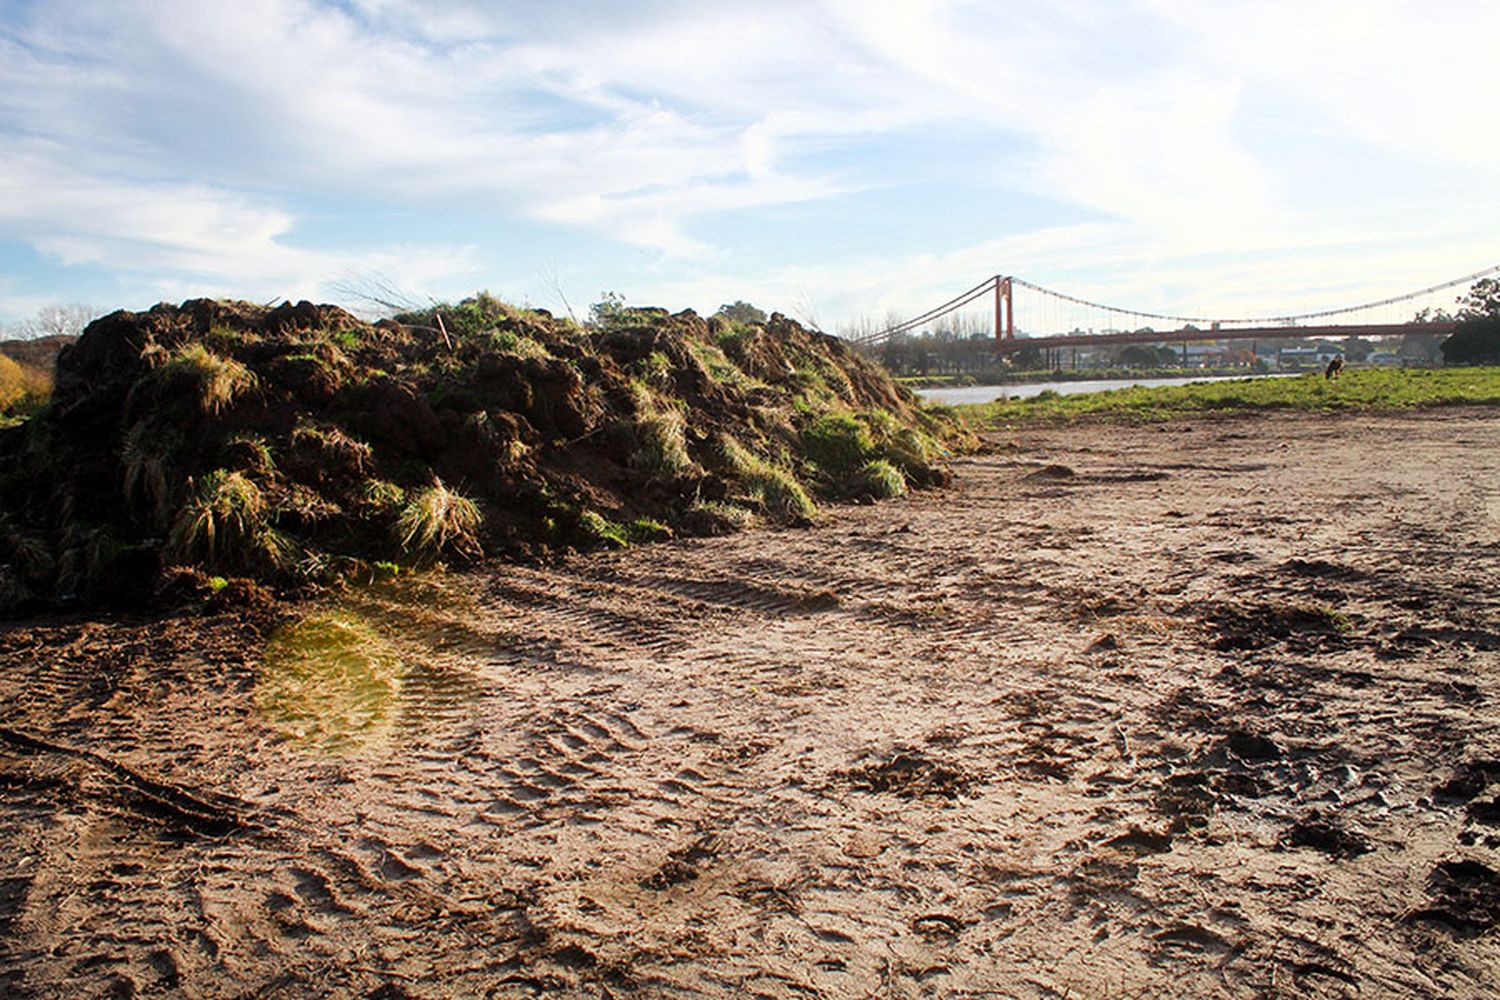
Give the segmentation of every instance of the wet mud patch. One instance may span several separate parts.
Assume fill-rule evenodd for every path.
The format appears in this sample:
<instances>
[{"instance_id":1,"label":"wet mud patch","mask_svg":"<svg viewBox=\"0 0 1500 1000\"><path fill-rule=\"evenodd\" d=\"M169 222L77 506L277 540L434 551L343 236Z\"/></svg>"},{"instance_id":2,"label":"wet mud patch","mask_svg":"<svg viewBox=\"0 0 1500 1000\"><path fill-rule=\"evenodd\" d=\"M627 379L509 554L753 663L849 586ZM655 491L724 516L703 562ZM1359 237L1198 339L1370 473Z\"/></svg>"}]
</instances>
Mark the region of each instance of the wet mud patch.
<instances>
[{"instance_id":1,"label":"wet mud patch","mask_svg":"<svg viewBox=\"0 0 1500 1000\"><path fill-rule=\"evenodd\" d=\"M932 758L918 751L898 751L888 759L839 772L837 776L855 789L911 799L933 796L952 800L966 794L980 780L979 776L955 764Z\"/></svg>"}]
</instances>

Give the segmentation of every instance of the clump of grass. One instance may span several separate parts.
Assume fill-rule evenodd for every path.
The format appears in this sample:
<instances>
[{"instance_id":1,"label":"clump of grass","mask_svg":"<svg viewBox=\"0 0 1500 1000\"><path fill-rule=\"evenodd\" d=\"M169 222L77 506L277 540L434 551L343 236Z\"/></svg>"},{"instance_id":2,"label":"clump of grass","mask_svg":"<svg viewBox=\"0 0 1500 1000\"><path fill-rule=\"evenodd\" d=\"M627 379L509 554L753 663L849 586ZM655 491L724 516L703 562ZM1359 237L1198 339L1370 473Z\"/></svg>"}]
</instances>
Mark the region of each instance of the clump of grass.
<instances>
[{"instance_id":1,"label":"clump of grass","mask_svg":"<svg viewBox=\"0 0 1500 1000\"><path fill-rule=\"evenodd\" d=\"M61 553L57 563L57 588L60 593L78 594L91 588L101 581L105 570L122 550L120 542L107 527L70 521L59 546Z\"/></svg>"},{"instance_id":2,"label":"clump of grass","mask_svg":"<svg viewBox=\"0 0 1500 1000\"><path fill-rule=\"evenodd\" d=\"M728 531L742 531L751 529L758 524L758 518L755 512L737 504L720 501L699 499L689 506L686 513L686 519L691 522L704 523ZM715 530L709 533L719 533Z\"/></svg>"},{"instance_id":3,"label":"clump of grass","mask_svg":"<svg viewBox=\"0 0 1500 1000\"><path fill-rule=\"evenodd\" d=\"M56 570L55 560L48 546L40 539L15 526L8 518L0 515L0 553L3 557L3 564L13 572L17 582L39 586L50 582Z\"/></svg>"},{"instance_id":4,"label":"clump of grass","mask_svg":"<svg viewBox=\"0 0 1500 1000\"><path fill-rule=\"evenodd\" d=\"M253 372L235 359L216 354L201 343L194 342L183 345L152 374L157 386L181 385L189 387L195 396L200 410L205 414L216 415L229 407L235 400L256 387L257 380Z\"/></svg>"},{"instance_id":5,"label":"clump of grass","mask_svg":"<svg viewBox=\"0 0 1500 1000\"><path fill-rule=\"evenodd\" d=\"M482 519L479 509L472 500L449 488L439 481L415 494L404 507L396 523L396 530L400 545L410 555L435 558L447 550L465 557L476 557L481 551L477 535Z\"/></svg>"},{"instance_id":6,"label":"clump of grass","mask_svg":"<svg viewBox=\"0 0 1500 1000\"><path fill-rule=\"evenodd\" d=\"M867 428L848 412L830 412L821 416L803 430L801 440L804 453L820 470L837 477L846 476L858 469L866 462L873 449L873 443Z\"/></svg>"},{"instance_id":7,"label":"clump of grass","mask_svg":"<svg viewBox=\"0 0 1500 1000\"><path fill-rule=\"evenodd\" d=\"M127 503L146 510L151 523L158 528L165 527L169 519L173 496L171 485L175 454L181 444L180 435L148 420L136 424L126 435L120 451L123 470L123 492Z\"/></svg>"},{"instance_id":8,"label":"clump of grass","mask_svg":"<svg viewBox=\"0 0 1500 1000\"><path fill-rule=\"evenodd\" d=\"M626 527L615 522L592 510L585 510L579 515L576 533L583 548L625 548L631 543Z\"/></svg>"},{"instance_id":9,"label":"clump of grass","mask_svg":"<svg viewBox=\"0 0 1500 1000\"><path fill-rule=\"evenodd\" d=\"M359 489L359 499L365 505L380 510L390 509L404 504L406 497L406 491L396 484L383 479L373 478L363 482Z\"/></svg>"},{"instance_id":10,"label":"clump of grass","mask_svg":"<svg viewBox=\"0 0 1500 1000\"><path fill-rule=\"evenodd\" d=\"M168 537L167 552L171 558L208 565L241 566L261 565L276 570L285 570L292 560L293 547L289 540L267 524L268 505L260 488L243 472L218 469L203 478L177 513Z\"/></svg>"},{"instance_id":11,"label":"clump of grass","mask_svg":"<svg viewBox=\"0 0 1500 1000\"><path fill-rule=\"evenodd\" d=\"M686 447L686 424L682 413L674 408L663 411L649 410L636 418L635 435L639 446L629 459L630 466L654 476L669 478L682 475L693 469L694 465Z\"/></svg>"},{"instance_id":12,"label":"clump of grass","mask_svg":"<svg viewBox=\"0 0 1500 1000\"><path fill-rule=\"evenodd\" d=\"M485 335L488 346L497 351L523 358L546 360L552 357L544 344L532 337L509 330L492 330Z\"/></svg>"},{"instance_id":13,"label":"clump of grass","mask_svg":"<svg viewBox=\"0 0 1500 1000\"><path fill-rule=\"evenodd\" d=\"M253 472L266 477L275 475L275 461L266 439L259 434L233 434L225 441L221 453L223 459L227 465L248 472Z\"/></svg>"},{"instance_id":14,"label":"clump of grass","mask_svg":"<svg viewBox=\"0 0 1500 1000\"><path fill-rule=\"evenodd\" d=\"M650 518L641 517L634 520L625 526L625 535L628 541L633 544L643 544L661 541L670 540L673 536L671 529L661 522Z\"/></svg>"},{"instance_id":15,"label":"clump of grass","mask_svg":"<svg viewBox=\"0 0 1500 1000\"><path fill-rule=\"evenodd\" d=\"M671 391L674 386L672 361L661 351L653 351L649 355L634 362L631 366L632 374L657 391Z\"/></svg>"},{"instance_id":16,"label":"clump of grass","mask_svg":"<svg viewBox=\"0 0 1500 1000\"><path fill-rule=\"evenodd\" d=\"M715 344L707 344L696 341L688 341L689 348L715 381L726 384L741 387L750 387L765 384L750 377L737 365L727 357L723 349Z\"/></svg>"},{"instance_id":17,"label":"clump of grass","mask_svg":"<svg viewBox=\"0 0 1500 1000\"><path fill-rule=\"evenodd\" d=\"M771 463L756 455L726 433L721 439L721 449L725 463L732 475L741 481L770 513L791 518L807 518L816 514L816 506L805 490L788 469Z\"/></svg>"},{"instance_id":18,"label":"clump of grass","mask_svg":"<svg viewBox=\"0 0 1500 1000\"><path fill-rule=\"evenodd\" d=\"M861 477L868 493L879 498L894 498L905 494L907 490L906 478L903 473L887 460L875 459L865 464L861 470Z\"/></svg>"},{"instance_id":19,"label":"clump of grass","mask_svg":"<svg viewBox=\"0 0 1500 1000\"><path fill-rule=\"evenodd\" d=\"M293 429L290 440L293 447L314 451L324 463L335 463L351 473L362 473L368 468L372 457L372 449L369 444L355 439L336 426L318 424L303 418Z\"/></svg>"}]
</instances>

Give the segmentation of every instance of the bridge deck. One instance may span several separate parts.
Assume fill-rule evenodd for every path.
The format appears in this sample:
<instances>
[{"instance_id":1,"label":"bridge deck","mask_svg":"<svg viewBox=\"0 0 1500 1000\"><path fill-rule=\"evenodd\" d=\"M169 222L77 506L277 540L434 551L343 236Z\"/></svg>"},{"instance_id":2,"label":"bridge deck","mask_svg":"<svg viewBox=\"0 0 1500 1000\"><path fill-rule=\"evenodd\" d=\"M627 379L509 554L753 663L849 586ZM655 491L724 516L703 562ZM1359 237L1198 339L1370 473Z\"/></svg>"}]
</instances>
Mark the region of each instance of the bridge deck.
<instances>
[{"instance_id":1,"label":"bridge deck","mask_svg":"<svg viewBox=\"0 0 1500 1000\"><path fill-rule=\"evenodd\" d=\"M1453 333L1456 324L1452 320L1422 323L1315 326L1248 327L1228 329L1182 329L1170 331L1147 331L1106 334L1074 334L1010 339L997 337L997 351L1014 352L1028 347L1047 348L1073 346L1125 345L1147 343L1174 343L1221 340L1317 339L1342 339L1348 337L1376 337L1399 336L1411 333L1446 335Z\"/></svg>"}]
</instances>

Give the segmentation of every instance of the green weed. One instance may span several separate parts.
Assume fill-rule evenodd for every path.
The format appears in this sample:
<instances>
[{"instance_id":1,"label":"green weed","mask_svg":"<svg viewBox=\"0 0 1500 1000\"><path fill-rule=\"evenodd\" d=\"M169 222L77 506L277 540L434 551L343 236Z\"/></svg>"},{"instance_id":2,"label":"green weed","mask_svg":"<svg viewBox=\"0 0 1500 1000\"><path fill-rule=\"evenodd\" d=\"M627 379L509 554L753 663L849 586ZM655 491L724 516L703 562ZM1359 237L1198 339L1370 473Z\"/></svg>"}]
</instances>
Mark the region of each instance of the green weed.
<instances>
[{"instance_id":1,"label":"green weed","mask_svg":"<svg viewBox=\"0 0 1500 1000\"><path fill-rule=\"evenodd\" d=\"M626 548L630 541L625 527L591 510L585 510L579 516L576 530L581 543L581 548Z\"/></svg>"}]
</instances>

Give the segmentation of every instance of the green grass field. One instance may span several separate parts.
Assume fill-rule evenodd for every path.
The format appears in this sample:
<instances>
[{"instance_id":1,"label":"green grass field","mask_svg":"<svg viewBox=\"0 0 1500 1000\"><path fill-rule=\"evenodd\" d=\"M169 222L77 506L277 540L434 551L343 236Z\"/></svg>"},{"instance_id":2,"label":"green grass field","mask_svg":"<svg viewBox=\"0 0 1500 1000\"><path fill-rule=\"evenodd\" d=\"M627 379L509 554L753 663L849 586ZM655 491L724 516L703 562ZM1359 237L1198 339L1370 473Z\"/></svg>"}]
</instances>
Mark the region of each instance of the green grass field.
<instances>
[{"instance_id":1,"label":"green grass field","mask_svg":"<svg viewBox=\"0 0 1500 1000\"><path fill-rule=\"evenodd\" d=\"M1429 406L1468 405L1500 405L1500 366L1433 369L1366 369L1347 371L1340 380L1328 381L1318 372L1290 378L1220 380L1183 386L1137 387L1091 394L1063 395L1047 392L1035 398L955 407L977 428L1032 422L1062 422L1078 419L1152 421L1217 412L1284 410L1319 412L1397 410Z\"/></svg>"}]
</instances>

